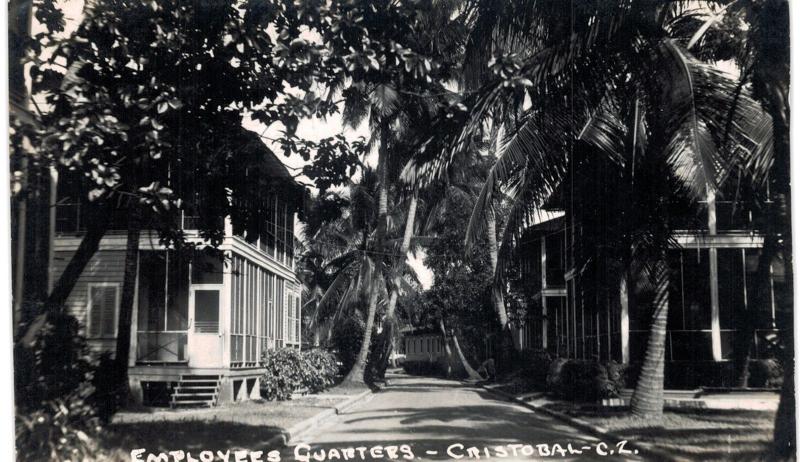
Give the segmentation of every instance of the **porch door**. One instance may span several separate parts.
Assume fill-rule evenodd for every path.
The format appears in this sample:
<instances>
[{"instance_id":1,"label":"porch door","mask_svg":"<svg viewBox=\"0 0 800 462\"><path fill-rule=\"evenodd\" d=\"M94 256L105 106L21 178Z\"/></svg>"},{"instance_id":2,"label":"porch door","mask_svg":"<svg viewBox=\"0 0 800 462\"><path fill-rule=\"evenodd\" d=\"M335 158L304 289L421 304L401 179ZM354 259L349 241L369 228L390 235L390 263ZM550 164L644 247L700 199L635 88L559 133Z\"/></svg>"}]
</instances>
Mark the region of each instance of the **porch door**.
<instances>
[{"instance_id":1,"label":"porch door","mask_svg":"<svg viewBox=\"0 0 800 462\"><path fill-rule=\"evenodd\" d=\"M190 320L188 346L189 352L189 367L218 367L222 366L223 333L220 328L221 289L219 285L204 285L192 285L190 300Z\"/></svg>"}]
</instances>

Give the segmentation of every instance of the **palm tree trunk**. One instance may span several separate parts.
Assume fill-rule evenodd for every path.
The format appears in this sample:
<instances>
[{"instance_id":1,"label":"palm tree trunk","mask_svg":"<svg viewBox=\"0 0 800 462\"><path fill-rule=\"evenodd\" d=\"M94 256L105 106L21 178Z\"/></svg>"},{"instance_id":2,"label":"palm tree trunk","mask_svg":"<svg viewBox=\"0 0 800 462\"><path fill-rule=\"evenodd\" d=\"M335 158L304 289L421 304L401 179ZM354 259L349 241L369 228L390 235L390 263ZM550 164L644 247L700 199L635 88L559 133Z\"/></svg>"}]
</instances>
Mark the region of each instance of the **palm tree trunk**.
<instances>
[{"instance_id":1,"label":"palm tree trunk","mask_svg":"<svg viewBox=\"0 0 800 462\"><path fill-rule=\"evenodd\" d=\"M486 218L487 226L488 248L490 259L492 274L496 274L498 259L498 247L496 229L496 219L494 211L489 211ZM502 289L493 284L492 293L492 302L498 317L501 328L504 331L508 330L508 317L504 303Z\"/></svg>"},{"instance_id":2,"label":"palm tree trunk","mask_svg":"<svg viewBox=\"0 0 800 462\"><path fill-rule=\"evenodd\" d=\"M115 361L116 384L117 398L120 406L124 406L127 402L129 392L128 379L128 365L130 354L130 350L132 323L132 315L135 296L138 267L138 258L141 227L141 212L138 207L132 205L132 209L128 220L126 251L123 282L117 330Z\"/></svg>"},{"instance_id":3,"label":"palm tree trunk","mask_svg":"<svg viewBox=\"0 0 800 462\"><path fill-rule=\"evenodd\" d=\"M775 226L780 232L781 243L780 248L782 256L787 287L792 287L793 275L791 215L790 164L789 123L788 85L770 93L771 101L768 105L773 121L775 166L772 170L776 213L772 213L768 219L776 221ZM794 374L793 307L791 304L782 312L785 316L782 320L777 320L781 329L781 342L783 346L783 358L784 378L778 410L776 414L774 432L774 450L776 457L784 459L793 456L796 450L796 427Z\"/></svg>"},{"instance_id":4,"label":"palm tree trunk","mask_svg":"<svg viewBox=\"0 0 800 462\"><path fill-rule=\"evenodd\" d=\"M392 349L393 340L396 333L395 324L395 314L398 298L399 300L399 275L394 275L395 281L392 285L387 305L384 323L384 329L380 344L381 352L381 356L377 365L377 376L381 378L384 376ZM402 262L409 250L415 222L416 212L418 204L418 191L415 187L415 189L409 203L407 216L402 240L398 255L398 263Z\"/></svg>"},{"instance_id":5,"label":"palm tree trunk","mask_svg":"<svg viewBox=\"0 0 800 462\"><path fill-rule=\"evenodd\" d=\"M481 380L482 378L470 365L465 357L461 348L456 334L454 333L452 337L454 346L462 365L467 373L469 379L476 380Z\"/></svg>"},{"instance_id":6,"label":"palm tree trunk","mask_svg":"<svg viewBox=\"0 0 800 462\"><path fill-rule=\"evenodd\" d=\"M457 336L454 332L451 337L457 354L461 363L467 374L469 379L477 380L481 380L482 378L470 365L462 351ZM442 319L439 320L440 326L440 330L443 332L447 332Z\"/></svg>"},{"instance_id":7,"label":"palm tree trunk","mask_svg":"<svg viewBox=\"0 0 800 462\"><path fill-rule=\"evenodd\" d=\"M358 384L364 384L366 367L370 347L379 293L379 287L377 282L371 290L366 321L365 330L358 356L352 368L343 381L343 383Z\"/></svg>"},{"instance_id":8,"label":"palm tree trunk","mask_svg":"<svg viewBox=\"0 0 800 462\"><path fill-rule=\"evenodd\" d=\"M380 134L381 144L379 148L378 165L378 179L379 183L378 198L378 219L376 233L378 248L382 249L388 224L388 179L387 172L389 132L389 128L388 121L384 120L380 126Z\"/></svg>"},{"instance_id":9,"label":"palm tree trunk","mask_svg":"<svg viewBox=\"0 0 800 462\"><path fill-rule=\"evenodd\" d=\"M389 135L389 121L385 119L380 122L380 135L381 143L379 148L378 167L379 182L378 201L378 219L376 231L376 246L378 250L383 250L388 221L388 203L387 164ZM371 293L368 306L365 331L358 357L352 368L343 381L348 383L364 383L367 359L369 354L373 326L375 321L379 291L379 286L376 281Z\"/></svg>"},{"instance_id":10,"label":"palm tree trunk","mask_svg":"<svg viewBox=\"0 0 800 462\"><path fill-rule=\"evenodd\" d=\"M640 373L631 401L631 411L636 416L647 418L660 418L663 413L663 403L666 333L669 304L669 279L665 262L662 262L657 281L656 292L653 303L654 307L649 337L644 360Z\"/></svg>"},{"instance_id":11,"label":"palm tree trunk","mask_svg":"<svg viewBox=\"0 0 800 462\"><path fill-rule=\"evenodd\" d=\"M443 340L445 350L446 360L445 368L446 366L445 375L449 379L452 375L452 370L453 354L448 340L448 336L442 320L440 319L439 325Z\"/></svg>"}]
</instances>

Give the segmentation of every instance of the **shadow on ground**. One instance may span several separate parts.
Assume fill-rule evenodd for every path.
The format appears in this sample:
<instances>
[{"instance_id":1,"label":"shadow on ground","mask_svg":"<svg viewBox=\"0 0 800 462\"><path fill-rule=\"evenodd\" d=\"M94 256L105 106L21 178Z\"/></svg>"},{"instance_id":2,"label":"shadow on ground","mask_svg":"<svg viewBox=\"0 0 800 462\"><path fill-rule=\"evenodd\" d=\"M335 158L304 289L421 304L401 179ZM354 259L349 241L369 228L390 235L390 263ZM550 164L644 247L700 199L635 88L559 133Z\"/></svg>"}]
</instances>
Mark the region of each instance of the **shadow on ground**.
<instances>
[{"instance_id":1,"label":"shadow on ground","mask_svg":"<svg viewBox=\"0 0 800 462\"><path fill-rule=\"evenodd\" d=\"M279 427L243 424L231 422L209 420L207 421L184 421L179 423L172 421L162 421L113 424L109 429L111 433L104 445L108 448L119 448L126 452L138 448L144 448L151 453L166 452L176 450L190 451L196 454L203 450L220 451L243 449L254 451L267 449L267 441L282 431Z\"/></svg>"}]
</instances>

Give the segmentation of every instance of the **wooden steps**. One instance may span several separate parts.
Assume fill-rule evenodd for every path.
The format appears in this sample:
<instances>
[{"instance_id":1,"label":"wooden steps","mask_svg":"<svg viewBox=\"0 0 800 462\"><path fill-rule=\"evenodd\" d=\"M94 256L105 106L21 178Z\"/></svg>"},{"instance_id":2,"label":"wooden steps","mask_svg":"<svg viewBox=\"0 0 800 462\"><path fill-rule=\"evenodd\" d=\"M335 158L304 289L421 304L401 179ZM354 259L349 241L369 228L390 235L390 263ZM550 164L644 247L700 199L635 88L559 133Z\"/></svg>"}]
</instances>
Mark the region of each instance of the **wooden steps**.
<instances>
[{"instance_id":1,"label":"wooden steps","mask_svg":"<svg viewBox=\"0 0 800 462\"><path fill-rule=\"evenodd\" d=\"M221 375L182 375L180 380L174 389L171 396L170 407L174 408L197 407L212 407L216 405L219 398Z\"/></svg>"}]
</instances>

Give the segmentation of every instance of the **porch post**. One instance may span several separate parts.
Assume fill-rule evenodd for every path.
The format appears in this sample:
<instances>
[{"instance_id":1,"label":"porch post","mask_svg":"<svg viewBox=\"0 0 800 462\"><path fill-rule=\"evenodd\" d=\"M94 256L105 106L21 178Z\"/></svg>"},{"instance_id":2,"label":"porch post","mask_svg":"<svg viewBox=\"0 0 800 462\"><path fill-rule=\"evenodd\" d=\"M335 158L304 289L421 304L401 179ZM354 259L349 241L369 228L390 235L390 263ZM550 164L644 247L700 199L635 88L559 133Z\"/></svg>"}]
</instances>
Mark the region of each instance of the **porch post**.
<instances>
[{"instance_id":1,"label":"porch post","mask_svg":"<svg viewBox=\"0 0 800 462\"><path fill-rule=\"evenodd\" d=\"M220 324L222 340L221 350L222 358L221 364L225 368L230 368L230 349L231 339L230 335L231 327L230 323L232 304L232 287L233 279L232 275L233 267L233 255L231 251L225 251L226 259L230 266L226 269L223 265L223 280L222 288L220 292ZM228 220L226 217L226 229Z\"/></svg>"},{"instance_id":2,"label":"porch post","mask_svg":"<svg viewBox=\"0 0 800 462\"><path fill-rule=\"evenodd\" d=\"M540 247L541 251L540 253L541 257L540 261L541 267L542 295L542 349L546 350L548 346L547 332L548 326L546 297L544 292L547 287L546 260L547 262L546 247L546 237L541 237Z\"/></svg>"},{"instance_id":3,"label":"porch post","mask_svg":"<svg viewBox=\"0 0 800 462\"><path fill-rule=\"evenodd\" d=\"M717 250L714 246L714 237L716 234L716 221L715 192L712 187L708 187L707 197L708 211L708 224L711 241L709 249L709 280L711 311L711 325L712 347L712 353L714 361L722 361L720 324L719 315L718 269Z\"/></svg>"},{"instance_id":4,"label":"porch post","mask_svg":"<svg viewBox=\"0 0 800 462\"><path fill-rule=\"evenodd\" d=\"M620 320L621 324L620 328L621 338L621 359L623 364L629 363L629 313L627 280L623 277L620 282Z\"/></svg>"},{"instance_id":5,"label":"porch post","mask_svg":"<svg viewBox=\"0 0 800 462\"><path fill-rule=\"evenodd\" d=\"M137 271L134 283L134 294L131 321L129 355L129 368L135 366L138 358L137 352L138 350L138 304L139 282L141 270L140 260L141 250L137 254Z\"/></svg>"}]
</instances>

